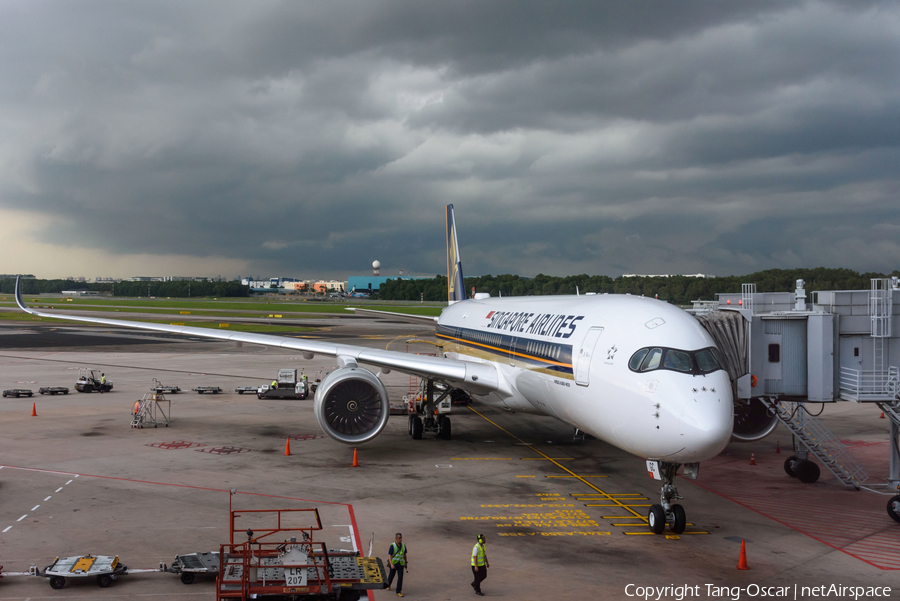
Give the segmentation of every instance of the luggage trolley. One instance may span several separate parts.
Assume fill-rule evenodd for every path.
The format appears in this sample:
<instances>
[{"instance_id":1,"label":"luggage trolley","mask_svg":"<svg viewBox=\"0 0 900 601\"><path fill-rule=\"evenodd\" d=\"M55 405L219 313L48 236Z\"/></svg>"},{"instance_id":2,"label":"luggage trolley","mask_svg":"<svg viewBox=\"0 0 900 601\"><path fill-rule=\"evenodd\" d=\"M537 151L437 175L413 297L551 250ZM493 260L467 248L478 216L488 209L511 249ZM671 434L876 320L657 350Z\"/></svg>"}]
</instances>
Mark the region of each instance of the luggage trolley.
<instances>
[{"instance_id":1,"label":"luggage trolley","mask_svg":"<svg viewBox=\"0 0 900 601\"><path fill-rule=\"evenodd\" d=\"M111 585L119 576L127 574L128 567L120 563L118 557L85 555L61 558L57 557L52 564L40 571L40 575L48 578L52 589L61 589L65 587L68 578L96 578L98 586L105 588Z\"/></svg>"}]
</instances>

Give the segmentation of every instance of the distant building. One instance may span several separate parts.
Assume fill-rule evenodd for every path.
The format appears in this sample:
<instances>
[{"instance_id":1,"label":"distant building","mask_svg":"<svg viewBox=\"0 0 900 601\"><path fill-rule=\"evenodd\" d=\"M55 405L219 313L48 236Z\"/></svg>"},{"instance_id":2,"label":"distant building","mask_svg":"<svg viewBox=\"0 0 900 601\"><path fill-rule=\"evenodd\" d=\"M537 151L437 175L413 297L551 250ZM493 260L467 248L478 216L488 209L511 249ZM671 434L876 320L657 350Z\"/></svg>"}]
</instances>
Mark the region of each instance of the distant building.
<instances>
[{"instance_id":1,"label":"distant building","mask_svg":"<svg viewBox=\"0 0 900 601\"><path fill-rule=\"evenodd\" d=\"M367 290L377 291L383 283L389 280L404 280L431 279L434 277L386 276L379 276L367 275L365 276L349 276L347 284L347 292L352 291L354 288L358 291L369 291Z\"/></svg>"},{"instance_id":2,"label":"distant building","mask_svg":"<svg viewBox=\"0 0 900 601\"><path fill-rule=\"evenodd\" d=\"M65 291L65 290L60 293L66 296L94 296L99 295L99 291L85 290L77 290Z\"/></svg>"},{"instance_id":3,"label":"distant building","mask_svg":"<svg viewBox=\"0 0 900 601\"><path fill-rule=\"evenodd\" d=\"M707 275L700 273L695 274L624 274L620 277L627 278L657 278L682 277L705 278L711 278L716 276Z\"/></svg>"}]
</instances>

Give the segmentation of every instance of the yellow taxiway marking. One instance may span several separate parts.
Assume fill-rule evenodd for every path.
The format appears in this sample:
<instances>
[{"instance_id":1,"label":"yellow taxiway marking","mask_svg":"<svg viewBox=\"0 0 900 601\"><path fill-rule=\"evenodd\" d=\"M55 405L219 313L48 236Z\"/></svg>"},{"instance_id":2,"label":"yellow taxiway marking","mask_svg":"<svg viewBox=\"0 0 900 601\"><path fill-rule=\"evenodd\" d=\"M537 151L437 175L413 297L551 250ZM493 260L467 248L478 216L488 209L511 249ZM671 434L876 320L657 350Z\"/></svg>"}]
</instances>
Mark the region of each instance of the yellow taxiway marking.
<instances>
[{"instance_id":1,"label":"yellow taxiway marking","mask_svg":"<svg viewBox=\"0 0 900 601\"><path fill-rule=\"evenodd\" d=\"M535 476L533 475L518 475L515 477L520 478L535 478Z\"/></svg>"},{"instance_id":2,"label":"yellow taxiway marking","mask_svg":"<svg viewBox=\"0 0 900 601\"><path fill-rule=\"evenodd\" d=\"M574 458L566 457L548 457L544 456L546 457L534 458L519 458L522 460L548 460L552 461L559 460L574 460Z\"/></svg>"},{"instance_id":3,"label":"yellow taxiway marking","mask_svg":"<svg viewBox=\"0 0 900 601\"><path fill-rule=\"evenodd\" d=\"M563 476L555 475L549 475L545 478L607 478L610 476L604 475L595 475L573 476L567 475Z\"/></svg>"},{"instance_id":4,"label":"yellow taxiway marking","mask_svg":"<svg viewBox=\"0 0 900 601\"><path fill-rule=\"evenodd\" d=\"M643 518L632 516L601 516L601 519L643 519Z\"/></svg>"},{"instance_id":5,"label":"yellow taxiway marking","mask_svg":"<svg viewBox=\"0 0 900 601\"><path fill-rule=\"evenodd\" d=\"M396 341L402 338L409 338L411 334L403 334L393 337L386 345L384 350L389 350L390 345ZM422 334L426 336L433 336L435 332L422 331L424 332L418 332L411 335L417 338Z\"/></svg>"},{"instance_id":6,"label":"yellow taxiway marking","mask_svg":"<svg viewBox=\"0 0 900 601\"><path fill-rule=\"evenodd\" d=\"M677 537L682 535L699 534L709 534L709 531L692 531L690 532L686 531L678 535L673 535L667 534L665 538L670 538L677 539ZM643 531L639 532L624 532L623 535L636 536L643 536L647 535L656 536L653 532L648 531L644 532Z\"/></svg>"},{"instance_id":7,"label":"yellow taxiway marking","mask_svg":"<svg viewBox=\"0 0 900 601\"><path fill-rule=\"evenodd\" d=\"M608 500L613 501L614 505L619 507L633 516L646 521L647 519L627 505L610 496L606 492L590 482L585 478L577 474L554 459L545 454L538 449L530 446L532 451L542 456L542 458L548 460L570 476L580 481L589 488L606 497ZM519 442L524 443L525 441L510 432L470 406L467 406L468 409Z\"/></svg>"}]
</instances>

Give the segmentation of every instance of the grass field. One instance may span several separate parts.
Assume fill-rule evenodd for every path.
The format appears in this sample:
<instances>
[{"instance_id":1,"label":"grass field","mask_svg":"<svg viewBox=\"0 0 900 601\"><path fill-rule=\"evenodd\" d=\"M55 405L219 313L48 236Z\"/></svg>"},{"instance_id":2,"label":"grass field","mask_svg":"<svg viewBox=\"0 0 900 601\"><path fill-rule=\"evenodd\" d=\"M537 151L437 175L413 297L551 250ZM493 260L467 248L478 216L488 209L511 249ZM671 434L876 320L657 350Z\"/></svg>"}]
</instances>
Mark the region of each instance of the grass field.
<instances>
[{"instance_id":1,"label":"grass field","mask_svg":"<svg viewBox=\"0 0 900 601\"><path fill-rule=\"evenodd\" d=\"M190 311L192 315L247 317L264 317L270 314L278 314L293 317L303 314L348 314L347 308L352 307L419 315L438 316L445 306L436 304L411 306L407 304L373 303L335 303L292 301L276 301L237 299L204 299L200 300L180 299L117 299L75 298L71 301L57 297L50 298L26 295L22 298L26 304L59 309L76 309L82 311L98 311L116 313L139 312L161 314L172 314L173 312ZM0 297L0 307L15 308L13 296Z\"/></svg>"}]
</instances>

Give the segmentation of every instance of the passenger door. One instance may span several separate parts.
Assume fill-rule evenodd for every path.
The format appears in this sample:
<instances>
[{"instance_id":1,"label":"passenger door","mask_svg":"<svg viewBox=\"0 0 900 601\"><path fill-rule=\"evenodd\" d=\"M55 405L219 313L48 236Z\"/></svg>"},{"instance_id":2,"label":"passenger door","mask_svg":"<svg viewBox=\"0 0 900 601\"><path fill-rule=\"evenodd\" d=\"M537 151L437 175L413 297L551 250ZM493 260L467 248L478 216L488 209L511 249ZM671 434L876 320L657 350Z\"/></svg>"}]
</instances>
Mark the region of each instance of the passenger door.
<instances>
[{"instance_id":1,"label":"passenger door","mask_svg":"<svg viewBox=\"0 0 900 601\"><path fill-rule=\"evenodd\" d=\"M589 386L589 375L592 356L599 338L603 331L602 326L589 329L582 343L576 358L574 367L576 384L583 386Z\"/></svg>"}]
</instances>

